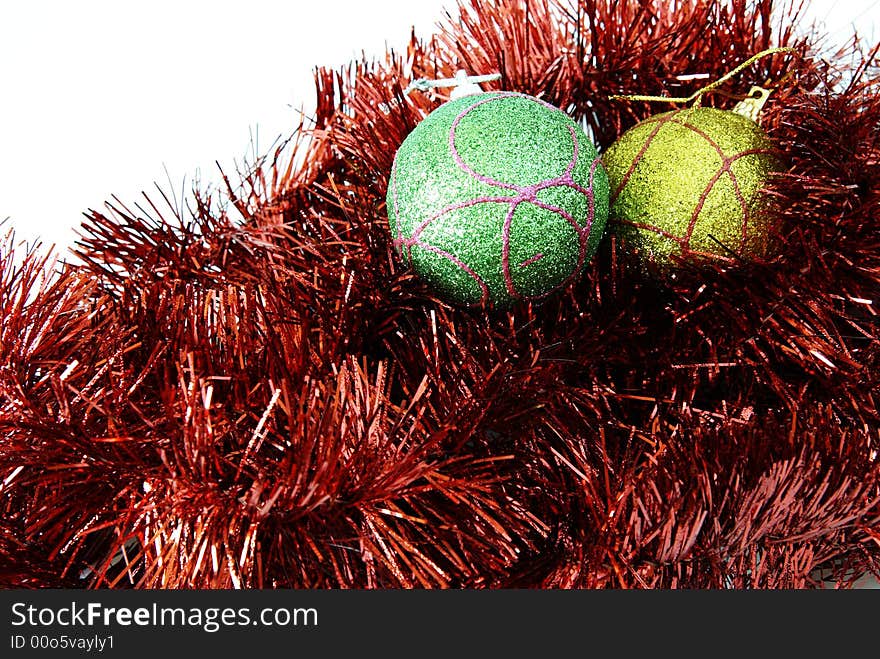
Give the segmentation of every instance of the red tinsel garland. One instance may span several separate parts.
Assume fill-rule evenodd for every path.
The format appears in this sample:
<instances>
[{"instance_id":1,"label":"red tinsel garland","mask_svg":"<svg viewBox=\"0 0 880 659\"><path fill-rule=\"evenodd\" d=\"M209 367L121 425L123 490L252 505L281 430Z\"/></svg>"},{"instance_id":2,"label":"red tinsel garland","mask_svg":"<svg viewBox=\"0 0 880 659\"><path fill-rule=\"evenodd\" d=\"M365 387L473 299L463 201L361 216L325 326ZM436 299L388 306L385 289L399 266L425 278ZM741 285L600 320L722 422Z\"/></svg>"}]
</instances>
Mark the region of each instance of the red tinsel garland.
<instances>
[{"instance_id":1,"label":"red tinsel garland","mask_svg":"<svg viewBox=\"0 0 880 659\"><path fill-rule=\"evenodd\" d=\"M437 35L381 62L358 62L341 72L318 69L316 121L225 191L244 223L196 190L190 213L164 202L89 214L77 252L83 264L59 266L46 278L43 256L30 252L18 266L11 236L0 248L0 587L224 587L814 587L822 581L846 587L864 574L880 575L880 325L880 80L875 47L864 53L858 40L831 63L818 57L819 35L796 37L797 6L774 7L772 1L469 2ZM769 189L778 202L778 257L732 270L687 270L664 284L647 281L629 268L610 237L576 286L542 303L492 315L451 307L431 295L394 257L383 203L393 152L417 122L443 99L401 91L413 78L500 71L499 88L541 96L589 125L601 149L658 106L608 99L618 93L682 95L694 91L680 74L718 75L769 46L793 46L800 55L769 57L723 88L730 95L744 94L752 84L782 79L761 120L790 163Z\"/></svg>"}]
</instances>

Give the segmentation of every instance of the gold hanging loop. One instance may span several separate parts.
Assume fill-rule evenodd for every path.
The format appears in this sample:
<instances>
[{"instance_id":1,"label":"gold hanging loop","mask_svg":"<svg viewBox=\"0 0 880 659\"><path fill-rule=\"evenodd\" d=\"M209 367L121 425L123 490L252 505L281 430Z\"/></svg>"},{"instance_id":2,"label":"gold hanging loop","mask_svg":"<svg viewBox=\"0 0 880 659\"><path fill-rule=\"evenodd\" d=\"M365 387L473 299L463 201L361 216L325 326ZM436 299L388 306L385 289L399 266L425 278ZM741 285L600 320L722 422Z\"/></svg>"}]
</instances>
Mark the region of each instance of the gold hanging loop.
<instances>
[{"instance_id":1,"label":"gold hanging loop","mask_svg":"<svg viewBox=\"0 0 880 659\"><path fill-rule=\"evenodd\" d=\"M627 100L652 102L693 103L693 107L699 107L703 95L712 91L738 74L762 58L781 52L796 53L796 49L791 47L777 47L763 50L749 58L716 80L703 87L687 97L674 97L639 95L613 95L608 98L615 100ZM760 87L753 87L750 96L757 89L760 95L757 112L759 112L770 92ZM752 102L743 108L743 113L747 111L751 113L756 104L751 97L743 100ZM781 79L787 79L788 74Z\"/></svg>"}]
</instances>

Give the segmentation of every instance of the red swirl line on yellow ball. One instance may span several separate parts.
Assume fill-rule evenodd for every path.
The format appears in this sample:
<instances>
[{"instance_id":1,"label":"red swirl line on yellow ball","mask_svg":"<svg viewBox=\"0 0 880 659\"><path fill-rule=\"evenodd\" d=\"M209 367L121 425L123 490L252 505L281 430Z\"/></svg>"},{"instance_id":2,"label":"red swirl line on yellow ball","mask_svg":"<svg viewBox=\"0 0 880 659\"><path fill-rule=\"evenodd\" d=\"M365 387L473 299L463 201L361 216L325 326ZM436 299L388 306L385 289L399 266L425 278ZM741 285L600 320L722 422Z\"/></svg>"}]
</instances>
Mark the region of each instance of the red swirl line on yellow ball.
<instances>
[{"instance_id":1,"label":"red swirl line on yellow ball","mask_svg":"<svg viewBox=\"0 0 880 659\"><path fill-rule=\"evenodd\" d=\"M703 130L686 122L672 118L671 122L689 129L704 139L715 151L722 161L721 167L712 178L700 198L697 205L692 214L682 245L682 249L689 250L692 236L700 213L706 201L714 186L724 173L729 174L740 206L742 215L741 228L744 237L748 221L748 208L745 200L742 195L737 178L730 168L730 163L739 157L728 158L716 141ZM740 250L745 245L743 240Z\"/></svg>"},{"instance_id":2,"label":"red swirl line on yellow ball","mask_svg":"<svg viewBox=\"0 0 880 659\"><path fill-rule=\"evenodd\" d=\"M685 241L682 245L684 249L690 249L690 243L700 213L716 183L725 173L729 175L738 201L742 211L740 252L744 249L746 240L749 215L747 203L743 195L736 176L731 169L732 164L741 158L749 155L766 154L771 152L765 149L753 149L742 152L730 157L724 157L720 168L712 177L703 191L692 214L685 237Z\"/></svg>"},{"instance_id":3,"label":"red swirl line on yellow ball","mask_svg":"<svg viewBox=\"0 0 880 659\"><path fill-rule=\"evenodd\" d=\"M628 169L625 173L616 189L611 192L610 203L613 205L617 198L629 181L635 170L647 151L649 147L660 131L665 124L672 120L679 110L669 115L656 119L649 119L642 123L655 123L656 125L648 136Z\"/></svg>"},{"instance_id":4,"label":"red swirl line on yellow ball","mask_svg":"<svg viewBox=\"0 0 880 659\"><path fill-rule=\"evenodd\" d=\"M737 178L731 167L734 162L747 155L774 154L770 149L751 149L728 157L714 139L700 128L677 118L680 113L688 112L686 107L664 116L645 120L643 124L652 123L656 125L640 149L618 186L612 193L611 200L612 205L624 188L653 141L665 124L674 123L691 131L703 138L715 151L721 159L721 166L715 173L705 187L691 216L684 236L677 236L654 225L616 218L616 222L656 233L677 243L682 251L690 251L690 243L700 214L715 185L725 173L729 176L742 212L740 252L744 249L747 236L749 217L748 205L743 195Z\"/></svg>"}]
</instances>

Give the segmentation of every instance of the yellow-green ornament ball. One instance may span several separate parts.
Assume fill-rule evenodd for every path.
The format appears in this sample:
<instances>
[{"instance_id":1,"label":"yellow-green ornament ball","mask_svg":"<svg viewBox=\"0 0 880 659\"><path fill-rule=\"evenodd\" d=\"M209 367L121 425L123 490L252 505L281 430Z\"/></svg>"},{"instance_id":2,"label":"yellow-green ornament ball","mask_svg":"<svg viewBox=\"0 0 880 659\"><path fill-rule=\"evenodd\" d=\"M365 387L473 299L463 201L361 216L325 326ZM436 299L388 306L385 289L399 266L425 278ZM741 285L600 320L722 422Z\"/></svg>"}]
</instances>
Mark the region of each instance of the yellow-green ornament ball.
<instances>
[{"instance_id":1,"label":"yellow-green ornament ball","mask_svg":"<svg viewBox=\"0 0 880 659\"><path fill-rule=\"evenodd\" d=\"M625 247L644 264L652 264L661 271L670 271L680 263L693 257L705 257L733 263L766 257L771 234L768 198L764 190L771 173L780 169L780 161L766 133L751 119L735 112L711 108L689 108L653 116L628 130L608 150L603 157L611 188L610 222Z\"/></svg>"}]
</instances>

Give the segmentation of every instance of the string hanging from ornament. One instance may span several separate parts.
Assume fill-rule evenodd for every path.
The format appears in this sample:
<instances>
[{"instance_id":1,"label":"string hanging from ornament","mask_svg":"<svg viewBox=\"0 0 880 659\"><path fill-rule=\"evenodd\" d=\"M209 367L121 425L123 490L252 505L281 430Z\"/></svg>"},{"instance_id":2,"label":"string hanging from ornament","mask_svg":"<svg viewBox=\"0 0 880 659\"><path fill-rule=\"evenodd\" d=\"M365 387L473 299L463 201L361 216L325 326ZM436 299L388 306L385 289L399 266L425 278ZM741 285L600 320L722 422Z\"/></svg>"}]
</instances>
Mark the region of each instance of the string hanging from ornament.
<instances>
[{"instance_id":1,"label":"string hanging from ornament","mask_svg":"<svg viewBox=\"0 0 880 659\"><path fill-rule=\"evenodd\" d=\"M702 256L728 265L767 257L770 251L772 231L769 199L764 190L771 174L784 168L780 154L758 122L772 90L753 85L748 95L731 110L701 107L702 98L765 56L783 52L794 53L794 48L769 48L754 55L714 81L685 98L628 94L612 95L611 99L654 102L691 103L689 107L655 115L627 130L602 156L609 177L611 192L610 224L625 246L646 269L669 274L675 272L681 264Z\"/></svg>"},{"instance_id":2,"label":"string hanging from ornament","mask_svg":"<svg viewBox=\"0 0 880 659\"><path fill-rule=\"evenodd\" d=\"M396 152L389 178L387 205L391 236L398 254L443 298L455 304L507 308L518 301L542 299L575 280L596 249L605 229L609 200L608 180L596 149L581 127L560 109L539 98L511 91L484 92L478 83L495 80L501 75L468 76L460 70L454 78L413 81L404 92L454 86L449 99L424 118L405 139Z\"/></svg>"}]
</instances>

